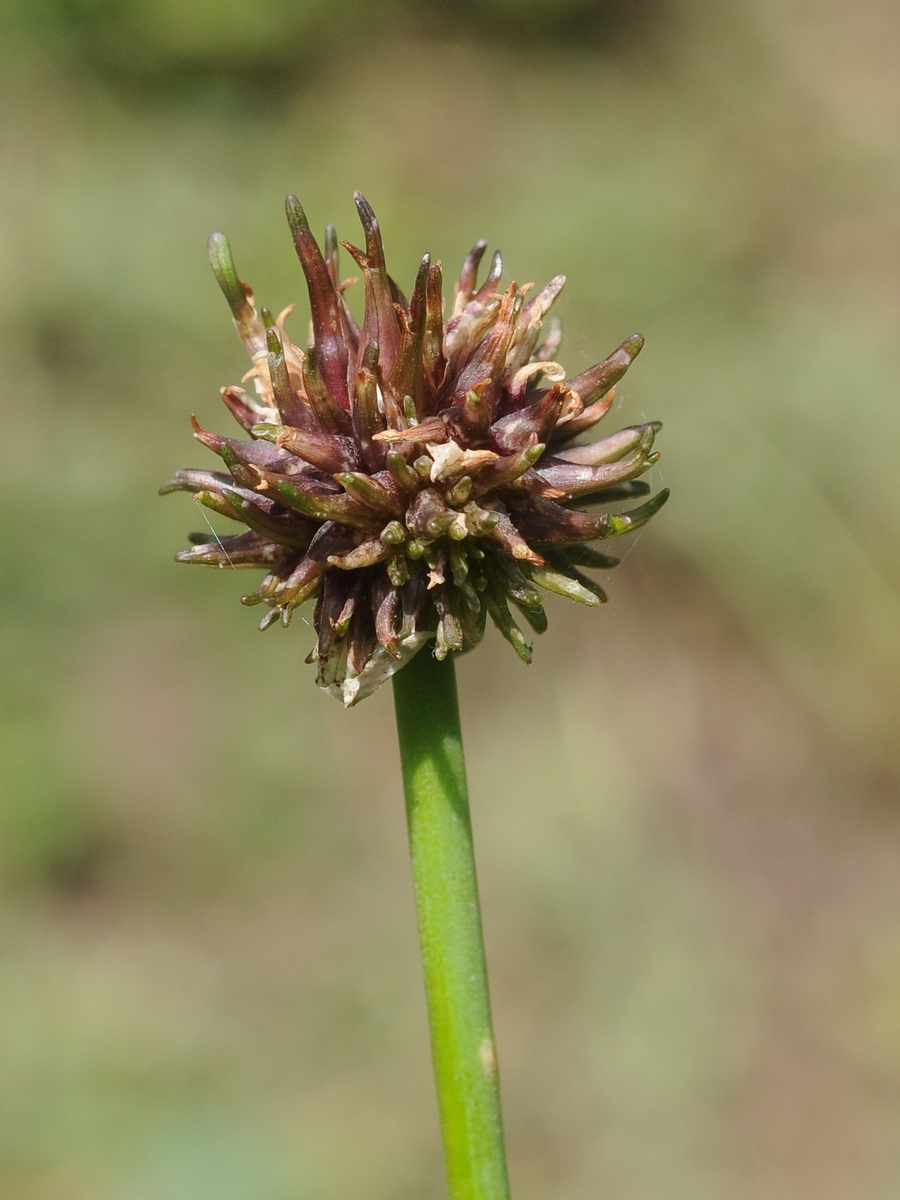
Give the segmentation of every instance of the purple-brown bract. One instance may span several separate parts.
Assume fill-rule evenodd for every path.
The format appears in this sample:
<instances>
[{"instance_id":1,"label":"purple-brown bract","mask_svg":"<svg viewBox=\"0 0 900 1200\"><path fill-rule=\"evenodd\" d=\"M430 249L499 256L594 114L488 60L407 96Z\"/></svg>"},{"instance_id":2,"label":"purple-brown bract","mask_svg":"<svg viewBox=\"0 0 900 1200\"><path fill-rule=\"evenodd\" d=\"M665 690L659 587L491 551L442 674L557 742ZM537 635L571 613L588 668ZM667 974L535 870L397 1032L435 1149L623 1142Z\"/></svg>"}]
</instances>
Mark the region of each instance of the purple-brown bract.
<instances>
[{"instance_id":1,"label":"purple-brown bract","mask_svg":"<svg viewBox=\"0 0 900 1200\"><path fill-rule=\"evenodd\" d=\"M365 251L342 242L364 275L365 303L361 328L349 311L338 272L338 242L329 225L322 254L297 198L287 197L287 217L307 283L311 309L311 343L304 353L284 334L284 314L274 321L236 274L226 238L217 232L209 240L213 268L253 364L254 395L234 386L223 388L221 397L249 439L225 438L194 425L196 438L219 455L228 472L182 469L161 491L189 491L204 506L248 527L236 536L192 535L193 547L176 555L179 562L267 569L265 579L242 602L269 606L260 626L289 622L294 609L314 596L318 682L349 705L368 695L431 640L438 657L472 648L482 638L488 614L526 663L532 653L510 610L510 602L538 634L546 628L541 590L595 606L607 597L580 569L615 566L615 562L586 544L642 526L668 499L667 489L627 512L612 513L593 508L650 492L637 478L658 459L652 447L659 423L632 426L586 445L575 442L608 412L615 386L644 344L641 335L630 336L605 361L570 379L555 359L560 342L558 326L543 334L544 319L565 282L560 275L534 295L513 283L500 292L501 256L495 253L486 280L478 287L477 272L487 244L479 241L463 263L449 320L444 317L441 265L423 258L408 302L387 272L378 221L359 193L354 197L365 234Z\"/></svg>"}]
</instances>

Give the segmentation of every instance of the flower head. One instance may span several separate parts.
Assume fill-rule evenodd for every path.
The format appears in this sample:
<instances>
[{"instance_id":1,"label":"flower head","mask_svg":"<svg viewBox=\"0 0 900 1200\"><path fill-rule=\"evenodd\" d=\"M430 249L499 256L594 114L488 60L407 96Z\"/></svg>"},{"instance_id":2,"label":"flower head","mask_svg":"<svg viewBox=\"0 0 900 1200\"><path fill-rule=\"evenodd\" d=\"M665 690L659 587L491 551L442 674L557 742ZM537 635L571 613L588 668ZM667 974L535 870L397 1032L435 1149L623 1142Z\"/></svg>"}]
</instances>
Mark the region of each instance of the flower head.
<instances>
[{"instance_id":1,"label":"flower head","mask_svg":"<svg viewBox=\"0 0 900 1200\"><path fill-rule=\"evenodd\" d=\"M252 362L253 394L235 386L221 389L224 402L248 437L236 440L207 432L193 418L195 437L221 457L226 471L182 469L160 492L186 490L203 506L248 527L234 536L192 535L193 547L175 556L181 562L267 570L264 580L242 603L267 606L259 628L289 623L294 609L314 597L318 683L350 705L370 693L432 639L437 657L473 648L482 638L488 615L526 663L532 651L512 609L538 634L547 627L541 593L552 592L595 607L607 596L581 568L611 568L617 561L587 545L641 527L666 502L666 489L629 511L606 512L606 505L650 492L638 478L659 458L653 447L659 423L632 426L585 445L577 441L608 413L616 385L644 344L641 335L630 336L606 360L571 379L556 361L560 330L543 322L566 280L559 275L537 293L513 283L501 291L502 256L495 252L485 282L476 280L487 243L479 241L462 264L451 317L444 316L441 265L423 257L408 301L387 273L379 224L368 202L357 192L356 205L365 234L365 251L342 242L362 273L366 299L361 327L350 312L338 271L338 241L330 225L322 252L295 197L286 199L287 217L307 283L311 312L311 341L303 352L283 330L290 308L274 320L237 276L226 237L216 232L208 239L212 266Z\"/></svg>"}]
</instances>

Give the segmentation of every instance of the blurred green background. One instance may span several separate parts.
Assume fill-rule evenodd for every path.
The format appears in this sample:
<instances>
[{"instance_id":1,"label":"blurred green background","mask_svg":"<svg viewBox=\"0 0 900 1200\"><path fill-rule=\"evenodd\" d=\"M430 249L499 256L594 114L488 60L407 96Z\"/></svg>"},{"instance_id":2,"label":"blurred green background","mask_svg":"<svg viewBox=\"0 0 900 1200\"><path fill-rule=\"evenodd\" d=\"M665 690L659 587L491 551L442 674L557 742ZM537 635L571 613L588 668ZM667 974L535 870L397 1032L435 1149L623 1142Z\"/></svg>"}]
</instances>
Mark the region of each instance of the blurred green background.
<instances>
[{"instance_id":1,"label":"blurred green background","mask_svg":"<svg viewBox=\"0 0 900 1200\"><path fill-rule=\"evenodd\" d=\"M900 517L895 459L900 441L900 12L890 0L469 0L452 6L436 0L7 0L0 10L2 345L2 722L0 726L0 1193L12 1200L418 1200L443 1191L389 688L348 714L314 689L304 624L262 635L238 600L250 577L175 568L170 558L198 517L185 497L156 500L156 487L178 467L206 463L187 421L227 430L217 387L238 381L247 364L204 256L209 229L227 230L241 271L273 311L305 295L282 215L283 194L296 190L315 224L357 239L351 192L361 187L380 215L394 275L407 283L426 248L453 268L478 236L490 238L519 282L565 273L563 360L575 374L640 328L648 345L622 387L610 422L665 421L657 479L674 497L610 582L611 604L598 615L558 602L527 671L496 634L459 666L515 1198L526 1200L893 1200L900 1192Z\"/></svg>"}]
</instances>

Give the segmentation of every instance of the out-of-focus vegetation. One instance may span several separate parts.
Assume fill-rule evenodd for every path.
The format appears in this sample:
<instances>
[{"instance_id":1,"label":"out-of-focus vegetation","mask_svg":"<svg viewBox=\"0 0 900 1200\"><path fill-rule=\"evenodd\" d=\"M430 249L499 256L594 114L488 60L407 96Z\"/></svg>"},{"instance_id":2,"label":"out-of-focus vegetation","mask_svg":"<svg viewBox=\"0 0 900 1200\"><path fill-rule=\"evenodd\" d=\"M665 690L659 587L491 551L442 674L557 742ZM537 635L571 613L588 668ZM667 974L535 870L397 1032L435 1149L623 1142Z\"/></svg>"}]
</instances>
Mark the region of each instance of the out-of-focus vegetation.
<instances>
[{"instance_id":1,"label":"out-of-focus vegetation","mask_svg":"<svg viewBox=\"0 0 900 1200\"><path fill-rule=\"evenodd\" d=\"M900 373L900 94L894 62L900 19L889 0L591 3L586 0L399 0L383 5L317 0L18 0L3 6L2 340L7 367L0 455L3 673L0 769L0 1074L0 1191L19 1200L401 1200L440 1194L441 1176L388 689L349 714L313 689L305 627L261 635L237 601L248 579L170 565L197 515L186 498L154 499L172 468L203 462L186 417L225 429L217 388L246 369L203 251L211 227L229 232L239 267L273 311L304 295L280 206L296 190L316 225L355 239L351 189L361 187L379 212L395 276L408 282L425 248L453 267L479 235L502 245L509 273L539 281L565 271L563 361L577 372L640 328L648 346L619 392L618 423L662 418L660 477L674 498L612 581L609 609L580 615L560 601L528 672L495 637L460 666L515 1193L518 1199L889 1200L900 1188L900 813L900 620L896 467Z\"/></svg>"}]
</instances>

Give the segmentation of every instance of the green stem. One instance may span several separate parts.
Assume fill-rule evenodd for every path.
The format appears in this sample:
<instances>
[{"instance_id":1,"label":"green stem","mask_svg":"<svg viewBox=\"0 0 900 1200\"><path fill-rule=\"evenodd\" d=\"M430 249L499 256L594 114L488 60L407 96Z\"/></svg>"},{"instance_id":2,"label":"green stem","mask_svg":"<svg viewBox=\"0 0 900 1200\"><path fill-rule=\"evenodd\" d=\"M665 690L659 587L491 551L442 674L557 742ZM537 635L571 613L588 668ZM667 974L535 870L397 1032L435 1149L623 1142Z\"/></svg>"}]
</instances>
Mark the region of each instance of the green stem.
<instances>
[{"instance_id":1,"label":"green stem","mask_svg":"<svg viewBox=\"0 0 900 1200\"><path fill-rule=\"evenodd\" d=\"M393 679L396 716L406 798L407 817L436 1084L450 1200L508 1200L509 1195L499 1097L499 1090L454 668L452 655L440 663L426 646Z\"/></svg>"}]
</instances>

